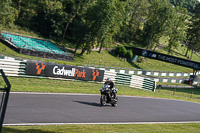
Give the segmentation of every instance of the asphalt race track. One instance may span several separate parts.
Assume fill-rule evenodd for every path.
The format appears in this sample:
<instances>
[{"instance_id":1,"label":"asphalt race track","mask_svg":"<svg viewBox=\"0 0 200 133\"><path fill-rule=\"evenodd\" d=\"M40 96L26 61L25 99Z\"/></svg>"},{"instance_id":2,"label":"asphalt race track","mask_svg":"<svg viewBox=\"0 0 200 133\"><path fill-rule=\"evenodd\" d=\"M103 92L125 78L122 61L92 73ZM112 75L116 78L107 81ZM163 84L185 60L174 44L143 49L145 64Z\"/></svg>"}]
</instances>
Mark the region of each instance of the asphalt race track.
<instances>
[{"instance_id":1,"label":"asphalt race track","mask_svg":"<svg viewBox=\"0 0 200 133\"><path fill-rule=\"evenodd\" d=\"M26 125L31 124L73 124L80 123L78 124L97 123L101 124L104 123L124 123L157 122L200 122L200 104L182 101L155 98L133 97L123 96L119 96L119 102L117 107L113 107L110 105L100 106L99 101L100 95L66 94L58 94L36 93L11 93L10 96L5 118L3 123L6 125L11 124L15 125L22 124Z\"/></svg>"}]
</instances>

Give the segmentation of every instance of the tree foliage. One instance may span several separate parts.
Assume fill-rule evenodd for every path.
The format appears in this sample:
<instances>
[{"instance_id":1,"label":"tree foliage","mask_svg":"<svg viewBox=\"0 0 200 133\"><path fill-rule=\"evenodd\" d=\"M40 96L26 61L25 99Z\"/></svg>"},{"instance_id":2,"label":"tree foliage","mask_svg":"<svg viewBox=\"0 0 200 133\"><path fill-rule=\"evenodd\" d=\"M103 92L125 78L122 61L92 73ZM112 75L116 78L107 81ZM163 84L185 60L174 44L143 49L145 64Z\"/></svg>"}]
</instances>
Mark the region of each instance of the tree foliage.
<instances>
[{"instance_id":1,"label":"tree foliage","mask_svg":"<svg viewBox=\"0 0 200 133\"><path fill-rule=\"evenodd\" d=\"M175 7L178 6L182 6L188 10L189 12L194 13L196 5L200 2L197 0L170 0L170 4L171 2Z\"/></svg>"},{"instance_id":2,"label":"tree foliage","mask_svg":"<svg viewBox=\"0 0 200 133\"><path fill-rule=\"evenodd\" d=\"M133 53L132 50L127 50L127 51L126 57L129 59L133 57Z\"/></svg>"},{"instance_id":3,"label":"tree foliage","mask_svg":"<svg viewBox=\"0 0 200 133\"><path fill-rule=\"evenodd\" d=\"M63 0L63 2L62 2L64 7L66 7L65 10L65 11L68 15L67 21L66 24L64 32L63 30L63 35L61 43L62 44L66 36L69 26L70 23L73 23L73 20L77 18L76 17L77 15L79 20L79 17L84 15L85 13L85 12L92 1L93 0ZM82 21L81 19L80 24Z\"/></svg>"},{"instance_id":4,"label":"tree foliage","mask_svg":"<svg viewBox=\"0 0 200 133\"><path fill-rule=\"evenodd\" d=\"M194 15L191 19L188 28L189 26L187 33L187 39L186 44L188 48L188 50L186 51L191 50L192 50L192 54L194 51L199 52L200 46L200 37L199 39L200 33L200 4L198 4L195 10L195 14ZM186 56L187 56L187 51L185 55ZM192 58L192 55L189 57Z\"/></svg>"},{"instance_id":5,"label":"tree foliage","mask_svg":"<svg viewBox=\"0 0 200 133\"><path fill-rule=\"evenodd\" d=\"M82 50L81 55L87 51L89 53L94 44L101 49L98 51L101 52L102 47L108 46L114 42L125 44L137 43L140 47L144 47L153 50L160 45L159 41L161 37L165 36L169 38L169 43L167 47L169 55L174 47L175 49L180 43L185 42L189 50L197 50L199 47L198 41L199 31L199 2L196 0L1 0L0 5L0 25L7 26L14 23L26 28L29 28L39 33L43 36L55 39L63 44L64 40L70 41L75 49L81 48ZM189 21L190 16L194 16Z\"/></svg>"},{"instance_id":6,"label":"tree foliage","mask_svg":"<svg viewBox=\"0 0 200 133\"><path fill-rule=\"evenodd\" d=\"M169 22L173 19L174 12L172 11L174 10L172 6L168 3L164 2L163 4L160 0L151 0L150 2L151 6L149 8L149 13L146 22L144 23L143 38L144 45L148 48L146 49L153 49L154 45L155 45L159 44L159 40L165 33L170 27L171 26Z\"/></svg>"},{"instance_id":7,"label":"tree foliage","mask_svg":"<svg viewBox=\"0 0 200 133\"><path fill-rule=\"evenodd\" d=\"M171 54L172 50L172 49L177 48L178 48L179 44L184 42L186 38L187 23L186 23L188 18L187 17L187 12L184 8L176 6L178 7L174 8L174 9L172 13L172 18L168 24L170 25L166 35L169 37L169 42L167 47L168 53L169 54Z\"/></svg>"},{"instance_id":8,"label":"tree foliage","mask_svg":"<svg viewBox=\"0 0 200 133\"><path fill-rule=\"evenodd\" d=\"M147 18L148 10L149 5L148 0L127 0L125 4L125 12L122 17L123 17L123 26L122 24L121 29L116 38L118 41L130 43L131 42L134 40L139 39L141 31L141 27L143 27L144 23L145 22Z\"/></svg>"},{"instance_id":9,"label":"tree foliage","mask_svg":"<svg viewBox=\"0 0 200 133\"><path fill-rule=\"evenodd\" d=\"M101 50L104 44L107 43L111 43L113 35L117 33L120 29L121 28L119 28L122 23L122 15L124 7L123 2L118 0L111 0L107 1L97 0L96 4L88 9L87 19L93 31L92 31L97 40L97 42L100 46L100 48L99 52L101 52Z\"/></svg>"},{"instance_id":10,"label":"tree foliage","mask_svg":"<svg viewBox=\"0 0 200 133\"><path fill-rule=\"evenodd\" d=\"M125 57L127 53L127 51L125 47L123 46L119 46L115 48L117 49L115 50L117 55L119 55L121 57Z\"/></svg>"},{"instance_id":11,"label":"tree foliage","mask_svg":"<svg viewBox=\"0 0 200 133\"><path fill-rule=\"evenodd\" d=\"M0 11L0 24L5 26L6 25L12 24L14 22L16 15L15 17L16 13L15 15L15 9L10 5L12 5L12 1L10 0L2 0L0 3L0 8L1 6Z\"/></svg>"},{"instance_id":12,"label":"tree foliage","mask_svg":"<svg viewBox=\"0 0 200 133\"><path fill-rule=\"evenodd\" d=\"M64 28L64 23L67 17L67 15L64 11L64 8L61 2L54 0L45 0L43 1L39 1L38 5L39 4L40 5L37 11L37 15L35 19L38 23L37 24L37 30L46 36L54 38L62 35L62 31Z\"/></svg>"}]
</instances>

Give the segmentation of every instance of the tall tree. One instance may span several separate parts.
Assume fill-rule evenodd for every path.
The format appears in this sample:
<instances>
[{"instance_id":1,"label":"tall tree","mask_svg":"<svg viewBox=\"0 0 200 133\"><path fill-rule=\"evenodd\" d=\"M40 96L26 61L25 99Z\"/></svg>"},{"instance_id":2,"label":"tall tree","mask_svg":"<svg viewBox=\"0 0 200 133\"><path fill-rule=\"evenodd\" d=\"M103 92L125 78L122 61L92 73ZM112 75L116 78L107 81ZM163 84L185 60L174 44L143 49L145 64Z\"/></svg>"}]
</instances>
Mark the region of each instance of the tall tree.
<instances>
[{"instance_id":1,"label":"tall tree","mask_svg":"<svg viewBox=\"0 0 200 133\"><path fill-rule=\"evenodd\" d=\"M67 20L66 24L62 37L61 46L66 36L70 23L72 23L75 18L78 15L76 14L81 14L86 10L88 5L89 5L92 0L63 0L62 2L65 8L65 12L68 14L68 18L65 20Z\"/></svg>"},{"instance_id":2,"label":"tall tree","mask_svg":"<svg viewBox=\"0 0 200 133\"><path fill-rule=\"evenodd\" d=\"M169 29L168 27L167 34L165 35L169 36L169 42L167 47L168 53L169 54L171 54L173 48L177 48L181 41L183 43L185 41L187 33L186 35L186 33L187 27L186 29L187 21L187 10L184 8L178 6L175 8L174 9L172 13L172 17L168 23L169 25Z\"/></svg>"},{"instance_id":3,"label":"tall tree","mask_svg":"<svg viewBox=\"0 0 200 133\"><path fill-rule=\"evenodd\" d=\"M81 54L82 55L84 54L86 50L89 52L94 41L94 39L92 35L92 29L90 29L88 22L85 18L85 16L83 13L82 15L78 15L78 18L77 16L75 20L74 18L72 33L71 32L72 36L72 39L75 45L75 52L73 53L76 53L77 48L81 48L82 49Z\"/></svg>"},{"instance_id":4,"label":"tall tree","mask_svg":"<svg viewBox=\"0 0 200 133\"><path fill-rule=\"evenodd\" d=\"M140 34L140 32L144 24L145 20L147 16L149 3L148 4L148 0L126 0L125 3L126 4L125 8L125 12L123 16L123 24L119 33L117 37L121 41L127 42L128 43L132 41L132 40L136 40L137 36L141 35Z\"/></svg>"},{"instance_id":5,"label":"tall tree","mask_svg":"<svg viewBox=\"0 0 200 133\"><path fill-rule=\"evenodd\" d=\"M160 37L162 37L165 33L169 27L170 26L168 23L172 17L173 13L173 9L172 5L166 2L163 3L159 0L150 0L151 7L150 5L149 10L149 12L148 17L144 25L143 34L143 39L144 44L147 48L148 49L153 49L154 45L158 46L159 45L159 41Z\"/></svg>"},{"instance_id":6,"label":"tall tree","mask_svg":"<svg viewBox=\"0 0 200 133\"><path fill-rule=\"evenodd\" d=\"M62 29L64 29L64 23L67 17L67 15L64 11L64 8L61 2L54 0L45 0L43 1L39 1L39 8L37 12L37 16L35 20L35 21L39 22L37 24L37 30L43 34L43 35L54 38L54 39L62 34Z\"/></svg>"},{"instance_id":7,"label":"tall tree","mask_svg":"<svg viewBox=\"0 0 200 133\"><path fill-rule=\"evenodd\" d=\"M16 8L19 14L19 12L20 12L22 0L12 0L12 4L13 2L12 6Z\"/></svg>"},{"instance_id":8,"label":"tall tree","mask_svg":"<svg viewBox=\"0 0 200 133\"><path fill-rule=\"evenodd\" d=\"M81 23L75 20L74 25L75 26L72 31L72 39L75 46L75 49L74 54L76 54L78 48L82 48L80 47L86 43L86 38L85 38L87 30L87 24L86 26L83 22ZM83 54L83 53L84 52L80 53Z\"/></svg>"},{"instance_id":9,"label":"tall tree","mask_svg":"<svg viewBox=\"0 0 200 133\"><path fill-rule=\"evenodd\" d=\"M107 41L111 42L112 39L114 34L115 34L120 30L120 26L122 23L122 16L124 8L124 5L122 1L116 0L112 0L106 1L98 0L97 3L88 10L87 18L90 22L91 26L90 26L93 30L93 35L96 36L97 40L97 43L100 44L99 54L101 51L103 46Z\"/></svg>"},{"instance_id":10,"label":"tall tree","mask_svg":"<svg viewBox=\"0 0 200 133\"><path fill-rule=\"evenodd\" d=\"M187 37L187 45L188 49L186 52L186 57L187 55L188 50L193 50L192 51L192 53L190 57L191 59L192 57L192 55L194 51L195 51L199 52L200 44L200 37L199 39L200 33L200 5L199 3L195 9L195 13L193 17L192 18L191 22L188 27L190 28L188 28Z\"/></svg>"},{"instance_id":11,"label":"tall tree","mask_svg":"<svg viewBox=\"0 0 200 133\"><path fill-rule=\"evenodd\" d=\"M0 3L0 8L1 6L0 11L0 24L6 26L4 25L8 25L14 22L15 20L15 9L10 5L12 5L12 1L10 0L2 0Z\"/></svg>"},{"instance_id":12,"label":"tall tree","mask_svg":"<svg viewBox=\"0 0 200 133\"><path fill-rule=\"evenodd\" d=\"M12 1L12 6L15 8L16 12L16 19L15 24L17 24L23 27L25 27L32 30L36 31L38 30L34 30L38 27L34 24L38 24L39 25L37 20L33 19L37 16L37 13L41 7L40 6L41 1L39 0L12 0L13 2Z\"/></svg>"}]
</instances>

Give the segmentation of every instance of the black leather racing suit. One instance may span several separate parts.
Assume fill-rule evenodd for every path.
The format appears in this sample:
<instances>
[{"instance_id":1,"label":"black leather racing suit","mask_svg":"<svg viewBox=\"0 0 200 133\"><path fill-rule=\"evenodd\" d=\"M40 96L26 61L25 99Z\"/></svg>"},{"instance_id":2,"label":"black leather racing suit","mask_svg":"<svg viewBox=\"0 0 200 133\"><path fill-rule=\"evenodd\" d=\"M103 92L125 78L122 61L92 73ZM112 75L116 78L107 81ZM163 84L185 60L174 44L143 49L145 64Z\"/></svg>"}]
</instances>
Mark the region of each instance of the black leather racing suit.
<instances>
[{"instance_id":1,"label":"black leather racing suit","mask_svg":"<svg viewBox=\"0 0 200 133\"><path fill-rule=\"evenodd\" d=\"M115 86L113 82L111 81L109 82L105 82L104 84L110 85L111 97L113 94L115 100L116 97L116 94L114 90L113 89Z\"/></svg>"}]
</instances>

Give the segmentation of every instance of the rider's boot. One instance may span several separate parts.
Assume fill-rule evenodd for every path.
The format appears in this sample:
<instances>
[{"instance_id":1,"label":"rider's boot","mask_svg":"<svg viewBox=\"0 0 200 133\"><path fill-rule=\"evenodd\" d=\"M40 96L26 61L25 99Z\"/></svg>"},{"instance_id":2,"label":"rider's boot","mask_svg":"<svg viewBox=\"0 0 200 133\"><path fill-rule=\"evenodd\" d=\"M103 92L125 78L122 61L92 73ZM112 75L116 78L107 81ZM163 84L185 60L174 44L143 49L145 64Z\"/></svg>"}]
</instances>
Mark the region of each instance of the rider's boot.
<instances>
[{"instance_id":1,"label":"rider's boot","mask_svg":"<svg viewBox=\"0 0 200 133\"><path fill-rule=\"evenodd\" d=\"M117 100L116 97L116 93L113 92L113 99L116 103Z\"/></svg>"}]
</instances>

